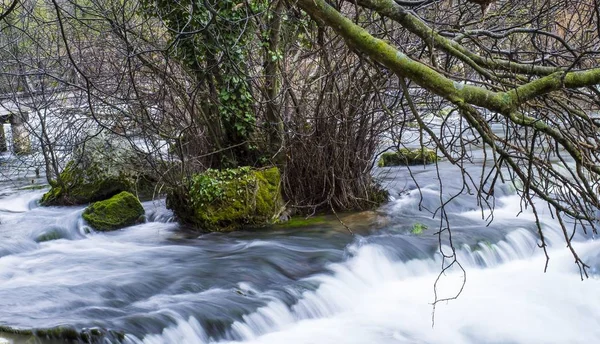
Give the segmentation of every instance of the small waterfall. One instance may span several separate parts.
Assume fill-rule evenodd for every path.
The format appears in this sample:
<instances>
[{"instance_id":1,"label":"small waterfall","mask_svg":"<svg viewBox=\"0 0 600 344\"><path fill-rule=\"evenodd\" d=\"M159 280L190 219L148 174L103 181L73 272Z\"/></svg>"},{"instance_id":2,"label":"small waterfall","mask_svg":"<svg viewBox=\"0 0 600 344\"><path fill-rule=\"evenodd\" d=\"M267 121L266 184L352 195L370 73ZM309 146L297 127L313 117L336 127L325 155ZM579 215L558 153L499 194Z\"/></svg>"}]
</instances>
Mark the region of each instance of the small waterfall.
<instances>
[{"instance_id":1,"label":"small waterfall","mask_svg":"<svg viewBox=\"0 0 600 344\"><path fill-rule=\"evenodd\" d=\"M328 266L329 272L312 277L305 281L317 284L319 288L299 293L294 289L288 293L297 295L296 302L289 304L280 299L274 299L264 306L234 322L222 338L210 338L194 316L187 319L175 316L176 324L164 330L162 334L148 336L141 340L129 336L132 343L412 343L492 343L505 342L588 343L590 338L600 338L600 298L595 297L600 281L595 279L582 283L569 252L565 249L551 248L552 263L548 273L543 274L544 258L537 246L537 237L528 230L516 229L498 243L481 242L473 247L463 246L457 253L458 259L466 270L466 277L460 269L453 269L440 276L442 261L439 254L430 259L396 260L396 254L387 247L360 241L350 247L348 261ZM438 304L435 313L435 326L432 327L434 284L439 275L438 298L455 297L465 281L464 289L458 299ZM600 250L600 243L590 241L579 243L578 248L585 256ZM573 321L564 322L564 314L571 314Z\"/></svg>"}]
</instances>

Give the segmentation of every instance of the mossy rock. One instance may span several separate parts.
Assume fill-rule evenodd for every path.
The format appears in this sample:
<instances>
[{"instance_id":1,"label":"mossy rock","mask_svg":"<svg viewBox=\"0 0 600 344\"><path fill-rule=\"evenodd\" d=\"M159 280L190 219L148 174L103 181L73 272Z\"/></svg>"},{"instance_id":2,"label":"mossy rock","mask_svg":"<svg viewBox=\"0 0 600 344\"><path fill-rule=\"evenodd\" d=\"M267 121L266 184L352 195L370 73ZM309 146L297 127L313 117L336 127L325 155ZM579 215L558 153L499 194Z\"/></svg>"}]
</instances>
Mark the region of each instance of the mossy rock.
<instances>
[{"instance_id":1,"label":"mossy rock","mask_svg":"<svg viewBox=\"0 0 600 344\"><path fill-rule=\"evenodd\" d=\"M145 199L151 197L159 178L152 177L153 166L147 155L137 152L127 140L107 133L100 133L76 145L72 152L71 159L60 174L52 184L52 188L44 195L40 202L42 206L65 205L79 205L107 199L123 191L129 191Z\"/></svg>"},{"instance_id":2,"label":"mossy rock","mask_svg":"<svg viewBox=\"0 0 600 344\"><path fill-rule=\"evenodd\" d=\"M65 343L95 343L114 342L121 343L125 338L125 334L122 332L97 328L92 328L81 330L66 326L61 326L49 328L27 329L14 328L9 326L0 325L0 334L13 340L9 342L22 343L32 343L47 342L54 343L58 342Z\"/></svg>"},{"instance_id":3,"label":"mossy rock","mask_svg":"<svg viewBox=\"0 0 600 344\"><path fill-rule=\"evenodd\" d=\"M60 179L63 186L54 186L46 193L42 197L40 204L45 206L60 205L78 205L107 199L108 198L123 191L131 191L135 188L130 177L124 174L108 175L102 169L100 165L95 163L86 168L80 167L73 161L70 161L60 175Z\"/></svg>"},{"instance_id":4,"label":"mossy rock","mask_svg":"<svg viewBox=\"0 0 600 344\"><path fill-rule=\"evenodd\" d=\"M167 207L173 210L178 219L183 223L208 231L229 231L241 229L248 226L262 226L274 222L282 209L282 200L280 186L280 173L277 168L253 169L246 167L234 169L216 170L210 169L201 174L194 175L184 187L172 191L167 197Z\"/></svg>"},{"instance_id":5,"label":"mossy rock","mask_svg":"<svg viewBox=\"0 0 600 344\"><path fill-rule=\"evenodd\" d=\"M411 150L403 147L396 152L386 152L382 154L378 162L378 167L401 166L420 165L433 163L439 160L439 158L434 150L425 147Z\"/></svg>"},{"instance_id":6,"label":"mossy rock","mask_svg":"<svg viewBox=\"0 0 600 344\"><path fill-rule=\"evenodd\" d=\"M144 168L121 165L117 167L98 161L83 163L77 163L72 159L60 174L61 184L56 183L49 191L45 193L40 201L40 205L47 206L82 205L107 199L123 191L134 193L143 199L152 199L158 179L144 172Z\"/></svg>"},{"instance_id":7,"label":"mossy rock","mask_svg":"<svg viewBox=\"0 0 600 344\"><path fill-rule=\"evenodd\" d=\"M35 241L39 243L48 241L57 240L63 238L63 237L59 231L55 230L51 230L41 234L36 237Z\"/></svg>"},{"instance_id":8,"label":"mossy rock","mask_svg":"<svg viewBox=\"0 0 600 344\"><path fill-rule=\"evenodd\" d=\"M128 192L124 191L106 200L93 203L93 204L86 208L83 214L83 218L87 221L90 226L99 231L109 231L118 229L138 223L145 213L143 207L137 197Z\"/></svg>"}]
</instances>

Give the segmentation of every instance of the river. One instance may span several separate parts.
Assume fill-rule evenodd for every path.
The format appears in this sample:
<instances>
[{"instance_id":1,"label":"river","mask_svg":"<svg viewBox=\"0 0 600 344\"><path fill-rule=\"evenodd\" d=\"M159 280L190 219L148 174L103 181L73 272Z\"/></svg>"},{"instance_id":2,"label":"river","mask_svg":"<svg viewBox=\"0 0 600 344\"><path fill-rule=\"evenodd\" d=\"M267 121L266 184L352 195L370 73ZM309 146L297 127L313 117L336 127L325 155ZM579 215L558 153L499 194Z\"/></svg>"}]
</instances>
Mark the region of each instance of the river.
<instances>
[{"instance_id":1,"label":"river","mask_svg":"<svg viewBox=\"0 0 600 344\"><path fill-rule=\"evenodd\" d=\"M438 298L453 297L465 286L457 299L432 305L435 299L434 284L443 266L440 250L451 252L444 239L438 240L439 217L431 217L440 201L440 190L435 166L413 168L414 176L421 186L420 192L404 167L386 169L383 183L391 192L392 200L367 217L348 216L344 222L356 231L354 236L333 221L304 228L278 228L226 234L200 234L182 230L173 220L163 201L144 202L148 222L115 232L98 233L88 229L81 217L83 207L37 207L37 202L45 190L22 189L30 181L0 183L0 324L15 329L67 327L83 333L99 332L96 342L153 343L588 343L600 341L600 282L596 274L600 265L600 244L590 235L577 234L575 248L590 267L590 279L581 280L579 270L564 243L555 220L542 211L543 227L550 243L548 272L544 273L545 257L539 247L533 215L526 208L521 212L519 198L510 185L497 186L494 220L490 225L476 205L474 197L464 192L446 207L458 260L465 272L456 265L441 276L436 289ZM457 193L461 185L460 173L444 161L439 166L445 182L441 199ZM28 337L0 334L2 343L22 343ZM418 235L410 232L416 223L429 227ZM42 337L29 342L55 343Z\"/></svg>"}]
</instances>

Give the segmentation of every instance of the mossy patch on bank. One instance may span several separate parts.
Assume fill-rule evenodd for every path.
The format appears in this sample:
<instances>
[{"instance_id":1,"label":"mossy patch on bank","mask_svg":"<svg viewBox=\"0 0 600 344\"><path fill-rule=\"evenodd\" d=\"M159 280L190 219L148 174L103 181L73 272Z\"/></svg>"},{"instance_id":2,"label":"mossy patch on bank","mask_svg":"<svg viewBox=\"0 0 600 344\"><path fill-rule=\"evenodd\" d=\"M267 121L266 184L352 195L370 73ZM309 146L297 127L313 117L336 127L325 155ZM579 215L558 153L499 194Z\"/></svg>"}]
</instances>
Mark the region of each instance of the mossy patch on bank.
<instances>
[{"instance_id":1,"label":"mossy patch on bank","mask_svg":"<svg viewBox=\"0 0 600 344\"><path fill-rule=\"evenodd\" d=\"M318 216L304 217L292 217L288 220L284 222L277 224L277 228L299 228L320 225L327 224L331 222L332 220L323 215L316 215Z\"/></svg>"},{"instance_id":2,"label":"mossy patch on bank","mask_svg":"<svg viewBox=\"0 0 600 344\"><path fill-rule=\"evenodd\" d=\"M144 214L144 209L139 200L132 194L128 192L122 192L106 200L97 202L87 207L83 214L83 218L87 221L90 226L97 230L104 231L109 231L118 229L132 225L140 221Z\"/></svg>"},{"instance_id":3,"label":"mossy patch on bank","mask_svg":"<svg viewBox=\"0 0 600 344\"><path fill-rule=\"evenodd\" d=\"M188 181L187 185L177 190L173 190L167 197L167 207L173 210L175 214L181 222L209 231L228 231L240 229L246 226L261 226L273 222L282 209L282 200L280 188L280 174L278 168L254 169L247 167L219 170L210 169L200 174L195 175Z\"/></svg>"}]
</instances>

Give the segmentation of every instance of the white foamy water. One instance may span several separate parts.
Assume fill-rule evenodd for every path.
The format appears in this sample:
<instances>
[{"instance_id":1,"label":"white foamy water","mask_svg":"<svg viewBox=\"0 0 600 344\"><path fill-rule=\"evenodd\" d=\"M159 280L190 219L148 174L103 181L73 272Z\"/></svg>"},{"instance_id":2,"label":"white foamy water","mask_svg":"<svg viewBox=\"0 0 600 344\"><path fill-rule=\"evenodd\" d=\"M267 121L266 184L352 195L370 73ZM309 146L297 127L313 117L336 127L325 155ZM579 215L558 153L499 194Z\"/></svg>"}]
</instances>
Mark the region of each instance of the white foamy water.
<instances>
[{"instance_id":1,"label":"white foamy water","mask_svg":"<svg viewBox=\"0 0 600 344\"><path fill-rule=\"evenodd\" d=\"M440 258L404 261L396 261L388 248L373 244L355 245L354 254L348 261L330 266L331 274L318 275L310 279L320 284L316 290L303 293L295 304L289 305L276 299L233 324L227 336L229 340L210 338L195 318L177 318L177 325L165 329L161 335L149 335L140 341L135 338L129 338L132 342L155 343L247 343L260 344L297 343L539 343L587 343L600 341L600 298L596 295L600 289L600 280L595 277L582 281L569 250L558 248L550 249L552 259L548 273L543 273L545 258L536 247L537 239L531 232L517 229L504 240L496 244L481 244L475 249L464 248L458 252L459 259L467 271L464 289L456 300L438 303L433 318L434 284L441 269ZM453 269L441 277L437 292L440 298L455 296L460 289L465 275L458 269ZM600 242L588 241L577 244L578 252L584 257L593 256L600 248Z\"/></svg>"}]
</instances>

